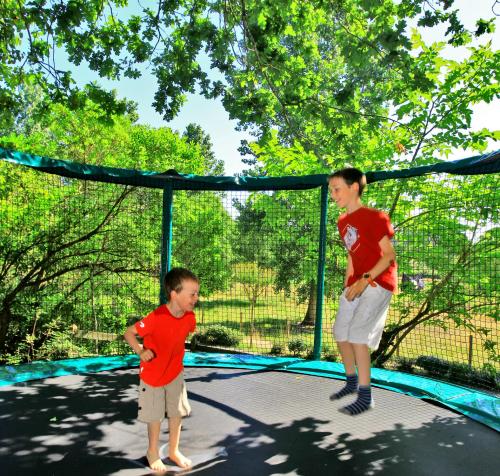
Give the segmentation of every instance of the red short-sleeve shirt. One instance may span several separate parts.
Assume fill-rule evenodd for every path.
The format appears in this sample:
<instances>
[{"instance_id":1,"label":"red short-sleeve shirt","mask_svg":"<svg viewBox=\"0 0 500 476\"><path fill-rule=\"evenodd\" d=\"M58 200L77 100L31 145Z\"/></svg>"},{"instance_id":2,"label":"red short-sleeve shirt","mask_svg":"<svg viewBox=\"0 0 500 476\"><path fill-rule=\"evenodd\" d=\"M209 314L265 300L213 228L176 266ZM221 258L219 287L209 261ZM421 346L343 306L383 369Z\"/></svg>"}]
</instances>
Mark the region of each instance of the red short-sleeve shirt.
<instances>
[{"instance_id":1,"label":"red short-sleeve shirt","mask_svg":"<svg viewBox=\"0 0 500 476\"><path fill-rule=\"evenodd\" d=\"M171 314L166 305L162 305L135 324L136 331L143 339L144 348L152 350L156 356L149 362L140 361L140 378L150 386L161 386L166 385L176 378L183 369L184 346L186 338L190 332L194 332L196 325L194 312L186 312L182 317L176 317Z\"/></svg>"},{"instance_id":2,"label":"red short-sleeve shirt","mask_svg":"<svg viewBox=\"0 0 500 476\"><path fill-rule=\"evenodd\" d=\"M382 255L382 251L379 245L380 240L386 235L390 240L394 235L394 229L387 214L378 210L365 207L362 207L349 214L345 213L339 217L338 224L339 232L351 257L354 272L348 279L347 286L351 285L376 264ZM397 270L396 263L394 262L384 271L374 281L384 288L392 292L396 289L397 281Z\"/></svg>"}]
</instances>

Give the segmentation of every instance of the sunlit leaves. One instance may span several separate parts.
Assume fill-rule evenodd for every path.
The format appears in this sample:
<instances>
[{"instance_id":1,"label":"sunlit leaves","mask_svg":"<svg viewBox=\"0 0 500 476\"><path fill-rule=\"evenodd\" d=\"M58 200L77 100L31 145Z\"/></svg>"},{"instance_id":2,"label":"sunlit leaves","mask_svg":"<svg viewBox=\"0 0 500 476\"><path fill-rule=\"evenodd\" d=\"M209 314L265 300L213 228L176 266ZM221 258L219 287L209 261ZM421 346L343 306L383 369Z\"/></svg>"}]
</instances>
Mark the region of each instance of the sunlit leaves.
<instances>
[{"instance_id":1,"label":"sunlit leaves","mask_svg":"<svg viewBox=\"0 0 500 476\"><path fill-rule=\"evenodd\" d=\"M9 329L8 352L20 350L28 329L37 337L33 343L35 350L56 331L66 332L68 328L67 314L78 328L95 327L94 316L99 315L99 322L113 332L122 332L127 321L150 310L157 303L158 293L162 213L162 196L159 190L118 186L67 179L0 162L0 221L2 225L0 244L0 341L2 349ZM197 128L190 128L188 137L182 138L168 128L156 128L133 124L134 117L125 116L115 117L112 124L102 123L100 107L88 102L84 110L72 111L60 105L54 105L34 127L27 127L27 135L11 133L2 137L1 145L31 153L88 164L162 172L176 168L180 173L208 174L220 165L210 155L210 144ZM205 294L225 287L229 271L221 264L227 257L228 244L222 232L230 229L232 223L219 195L213 193L201 194L197 202L203 213L191 214L183 213L193 198L180 192L174 205L178 218L175 223L180 237L198 236L196 242L173 244L178 264L190 267L203 277ZM78 309L76 289L96 297L96 305ZM34 313L39 306L44 312L36 314L37 328L33 325Z\"/></svg>"},{"instance_id":2,"label":"sunlit leaves","mask_svg":"<svg viewBox=\"0 0 500 476\"><path fill-rule=\"evenodd\" d=\"M87 99L100 103L108 117L125 112L127 105L95 85L84 88L76 87L72 71L62 71L57 64L58 49L66 52L71 62L77 65L85 64L100 77L112 79L141 77L142 64L152 65L158 84L153 106L168 120L178 114L188 92L199 91L208 98L221 97L231 118L239 120L242 127L254 127L264 135L271 129L279 130L281 143L289 144L298 139L304 148L320 155L332 153L335 147L343 157L356 152L351 134L336 132L344 126L361 122L362 129L379 127L381 119L388 116L388 101L417 86L422 92L430 87L426 73L413 63L406 28L408 19L420 18L422 27L445 23L448 27L448 36L454 44L465 43L470 33L464 29L452 7L453 2L407 0L398 2L387 0L376 2L345 0L332 2L287 0L271 1L222 2L209 0L153 2L142 4L123 0L108 2L74 0L64 3L54 1L2 2L2 59L5 66L1 79L6 86L1 97L6 107L16 102L17 88L34 78L48 96L47 100L67 103L74 109L83 107ZM479 20L476 35L491 33L493 29L491 20ZM207 54L211 67L223 76L215 78L208 68L199 64L200 54Z\"/></svg>"}]
</instances>

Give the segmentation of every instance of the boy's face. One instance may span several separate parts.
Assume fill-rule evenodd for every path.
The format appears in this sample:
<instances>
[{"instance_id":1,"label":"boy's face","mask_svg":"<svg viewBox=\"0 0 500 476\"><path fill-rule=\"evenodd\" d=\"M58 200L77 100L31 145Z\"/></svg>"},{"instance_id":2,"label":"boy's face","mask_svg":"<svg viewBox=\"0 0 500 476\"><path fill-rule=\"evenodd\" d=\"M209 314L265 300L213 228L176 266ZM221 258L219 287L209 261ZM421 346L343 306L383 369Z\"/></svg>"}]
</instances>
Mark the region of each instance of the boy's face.
<instances>
[{"instance_id":1,"label":"boy's face","mask_svg":"<svg viewBox=\"0 0 500 476\"><path fill-rule=\"evenodd\" d=\"M182 288L179 292L171 291L170 302L174 304L184 312L193 311L199 297L199 285L196 281L190 280L182 280Z\"/></svg>"},{"instance_id":2,"label":"boy's face","mask_svg":"<svg viewBox=\"0 0 500 476\"><path fill-rule=\"evenodd\" d=\"M358 190L358 184L356 183L349 185L345 182L343 178L339 177L334 177L329 180L329 189L332 200L334 200L339 208L345 208L351 203L355 201L359 197Z\"/></svg>"}]
</instances>

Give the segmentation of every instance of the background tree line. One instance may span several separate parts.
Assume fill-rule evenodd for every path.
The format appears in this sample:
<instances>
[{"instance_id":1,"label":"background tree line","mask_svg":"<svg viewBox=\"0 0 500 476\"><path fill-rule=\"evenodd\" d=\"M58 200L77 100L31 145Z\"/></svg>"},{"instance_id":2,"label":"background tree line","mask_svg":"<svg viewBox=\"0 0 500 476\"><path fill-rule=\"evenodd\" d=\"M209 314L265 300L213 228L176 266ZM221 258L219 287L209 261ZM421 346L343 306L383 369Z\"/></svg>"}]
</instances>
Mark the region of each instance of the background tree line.
<instances>
[{"instance_id":1,"label":"background tree line","mask_svg":"<svg viewBox=\"0 0 500 476\"><path fill-rule=\"evenodd\" d=\"M158 83L154 106L167 120L178 113L187 93L197 89L208 98L220 98L229 115L254 134L256 141L241 145L251 175L282 175L324 173L349 163L365 170L388 170L432 163L455 148L481 152L500 134L493 130L471 131L472 106L499 99L499 53L491 48L494 19L479 19L473 32L465 29L451 0L362 2L351 0L311 1L216 1L162 2L119 12L128 2L91 3L76 1L4 2L1 29L3 41L0 93L3 143L22 150L89 163L154 170L176 169L180 172L205 174L222 172L201 131L192 125L182 140L167 130L135 125L134 105L93 83L78 88L70 71L62 71L53 60L54 47L64 50L74 65L84 62L101 78L140 77L142 64L151 64ZM409 256L402 269L422 268L439 276L426 293L414 294L412 307L401 309L402 321L385 332L384 346L377 356L382 364L415 326L429 320L467 326L465 299L448 314L450 290L467 292L455 283L474 264L479 281L488 260L496 259L498 218L493 205L467 207L467 217L450 214L448 226L432 232L432 216L421 211L461 201L461 193L473 194L478 186L478 178L463 178L456 187L443 188L430 177L389 187L371 203L387 210L402 233L428 233L433 247L450 255L450 269L423 257ZM274 269L276 290L299 289L299 298L309 300L314 310L315 270L303 264L314 261L316 224L303 216L303 207L316 207L312 196L279 192L240 204L240 222L235 228L240 239L231 253L242 257L241 245L255 239L253 227L276 237L270 247L244 259ZM232 227L217 197L207 193L205 206L210 210L213 227L199 226L207 247L192 253L179 247L179 256L190 263L203 263L202 272L220 269L212 289L224 288L224 267L213 264L223 241L216 231ZM125 199L111 195L93 224L75 234L73 241L92 232L98 237ZM335 236L330 236L328 262L333 287L343 264L343 252ZM443 41L428 45L422 41L421 30L441 24L447 28ZM104 272L99 258L111 243L101 244L87 251L94 261L84 266L93 273ZM481 310L487 311L496 288L489 282L482 285ZM215 80L197 61L204 51L212 65L224 78ZM446 59L443 47L468 48L462 61ZM281 207L293 215L284 224L272 210ZM129 270L126 258L112 265L111 273ZM158 216L146 206L142 220L154 223ZM148 203L148 191L123 191ZM42 274L36 270L28 286L43 284ZM176 226L193 226L194 215ZM27 234L25 248L38 238ZM493 340L483 339L495 356ZM313 312L305 316L304 323L311 323ZM135 225L122 224L130 234ZM245 230L244 220L253 224Z\"/></svg>"}]
</instances>

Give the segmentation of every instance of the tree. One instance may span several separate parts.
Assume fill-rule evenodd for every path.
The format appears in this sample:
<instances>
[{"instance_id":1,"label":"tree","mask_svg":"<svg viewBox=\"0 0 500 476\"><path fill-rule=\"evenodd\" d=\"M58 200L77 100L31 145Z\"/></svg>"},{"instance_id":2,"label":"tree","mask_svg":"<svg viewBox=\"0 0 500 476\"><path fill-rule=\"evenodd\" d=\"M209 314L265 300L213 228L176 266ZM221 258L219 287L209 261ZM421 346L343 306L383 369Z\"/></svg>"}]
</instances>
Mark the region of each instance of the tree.
<instances>
[{"instance_id":1,"label":"tree","mask_svg":"<svg viewBox=\"0 0 500 476\"><path fill-rule=\"evenodd\" d=\"M74 328L98 331L104 328L109 332L122 332L129 319L142 315L153 308L158 298L162 204L161 191L65 179L1 162L0 187L0 212L2 227L0 238L0 345L3 355L19 353L25 343L30 342L21 359L32 359L53 338ZM198 146L193 146L167 128L158 129L136 125L127 116L115 117L112 126L100 121L101 112L97 106L89 104L85 110L73 112L57 104L27 136L12 134L2 137L1 144L18 150L95 165L140 167L149 170L163 171L175 167L181 172L204 175L213 164L205 162ZM221 258L206 251L215 249L219 234L210 235L209 230L227 226L227 215L218 196L212 193L201 201L207 209L202 226L188 215L179 220L179 228L188 236L207 234L203 245L198 244L198 254L205 257L204 263L199 258L197 265L207 282L205 287L208 292L224 287L224 269L219 262ZM179 253L177 258L182 265L187 265L186 256ZM78 302L82 295L89 296L85 306ZM181 209L186 200L180 198Z\"/></svg>"},{"instance_id":2,"label":"tree","mask_svg":"<svg viewBox=\"0 0 500 476\"><path fill-rule=\"evenodd\" d=\"M444 44L425 45L416 30L411 39L416 59L429 82L424 88L403 89L388 102L395 111L394 120L380 121L378 129L364 128L361 121L356 127L357 145L364 153L353 157L351 163L364 170L390 170L397 167L435 163L437 154L446 155L454 148L463 147L484 152L489 139L498 140L500 133L486 129L477 132L471 131L472 106L481 102L488 103L499 97L498 75L499 53L491 51L489 44L471 48L469 56L460 62L448 60L441 56ZM292 146L284 145L276 132L267 138L249 146L258 166L272 175L317 172L317 163L311 153L306 151L298 140ZM431 176L420 183L412 183L413 189L409 190L407 181L401 181L374 198L370 193L370 205L389 211L397 229L401 222L411 227L406 233L419 235L419 228L411 217L420 214L420 194L435 194L435 179ZM442 325L447 314L444 305L438 313L434 305L438 296L444 298L450 294L450 286L436 280L428 293L433 305L423 307L423 314L411 322L416 325L433 319ZM400 324L387 331L375 356L382 364L414 327L403 318ZM475 223L482 212L461 208L462 217L455 215L445 226L446 234L440 234L440 240L446 241L448 234L452 237L461 226L461 219ZM447 197L442 206L455 200L459 201L464 190L475 189L475 178L465 178L459 187L446 186ZM306 247L296 249L281 235L283 253L276 254L276 260L286 261L287 253L295 249L294 256L306 256ZM337 267L345 252L330 242L327 261ZM492 288L484 286L482 290L485 310L490 306ZM435 263L432 272L439 276L448 276L447 265ZM403 314L411 314L414 303L405 302ZM450 251L455 258L462 252L442 247L443 256ZM427 228L435 225L430 214L424 215ZM297 281L292 270L283 277L291 282ZM455 322L467 327L468 322L458 319L455 312ZM455 286L453 295L464 290L459 286ZM306 274L297 278L307 285ZM467 239L463 245L465 254L470 243ZM427 272L427 266L420 263L417 267ZM491 347L490 339L483 339L484 345ZM311 291L310 307L314 307L313 295ZM277 227L275 231L278 237L282 227ZM433 209L432 204L427 203L429 212ZM460 265L451 276L457 276ZM293 242L299 245L300 239L294 238ZM288 263L288 270L297 269ZM293 201L292 193L287 200ZM414 251L407 256L416 256Z\"/></svg>"},{"instance_id":3,"label":"tree","mask_svg":"<svg viewBox=\"0 0 500 476\"><path fill-rule=\"evenodd\" d=\"M182 137L186 139L189 144L197 144L200 148L202 154L209 169L207 175L224 175L224 164L222 160L217 160L212 148L213 147L210 136L203 131L202 127L196 124L190 123L186 128L182 136Z\"/></svg>"},{"instance_id":4,"label":"tree","mask_svg":"<svg viewBox=\"0 0 500 476\"><path fill-rule=\"evenodd\" d=\"M498 212L496 208L498 181L495 176L457 176L444 179L419 177L408 182L395 214L399 271L406 274L419 273L423 276L422 287L407 286L401 296L393 301L398 319L385 328L379 348L371 357L381 366L391 358L411 332L420 326L432 325L446 330L450 328L463 328L475 335L493 362L498 362L494 339L481 316L496 320L498 295L495 270L498 265ZM379 196L383 197L388 185L380 184ZM476 197L480 186L482 197L480 201Z\"/></svg>"},{"instance_id":5,"label":"tree","mask_svg":"<svg viewBox=\"0 0 500 476\"><path fill-rule=\"evenodd\" d=\"M276 192L268 196L263 196L258 205L258 210L265 215L265 223L270 239L272 254L271 265L276 271L276 280L275 285L277 290L282 290L287 294L295 294L298 302L308 302L308 308L300 325L314 325L316 318L319 235L320 202L319 193L315 191Z\"/></svg>"},{"instance_id":6,"label":"tree","mask_svg":"<svg viewBox=\"0 0 500 476\"><path fill-rule=\"evenodd\" d=\"M443 23L448 28L444 39L453 46L469 46L472 38L490 34L494 31L493 20L478 20L476 32L467 32L460 22L452 0L419 1L415 0L368 2L341 0L303 2L298 0L219 2L204 0L158 2L154 8L145 8L123 18L112 9L127 3L118 1L99 4L75 0L65 5L38 0L31 3L5 2L2 29L5 40L2 54L2 102L15 111L19 86L34 82L48 95L44 100L63 102L79 109L89 97L100 103L108 114L126 111L128 107L94 84L79 90L72 81L70 72L61 72L52 61L53 44L66 49L70 62L77 64L87 62L92 70L104 78L139 77L141 63L151 62L158 84L154 107L168 119L175 117L185 99L184 94L198 89L207 98L220 97L231 118L239 121L240 127L253 129L259 143L251 145L258 170L268 174L318 173L336 168L349 162L365 170L402 168L436 161L436 154L460 147L483 151L488 139L498 139L498 132L485 130L475 133L470 130L471 105L498 99L499 60L488 43L470 49L470 55L462 62L447 61L442 55L442 44L424 45L417 31L408 33L408 21L415 21L419 29ZM390 211L394 223L406 221L415 211L405 205L405 190L396 188L382 200L382 208ZM212 67L222 73L224 80L213 79L197 60L201 51L206 51ZM340 262L339 253L331 251L329 261ZM26 43L19 42L21 31L26 33Z\"/></svg>"},{"instance_id":7,"label":"tree","mask_svg":"<svg viewBox=\"0 0 500 476\"><path fill-rule=\"evenodd\" d=\"M205 298L214 292L227 289L231 275L231 270L228 264L232 262L233 253L231 240L233 235L234 227L233 221L223 206L223 199L218 192L183 192L177 191L174 196L173 211L173 246L172 255L174 264L189 268L201 278L201 293Z\"/></svg>"},{"instance_id":8,"label":"tree","mask_svg":"<svg viewBox=\"0 0 500 476\"><path fill-rule=\"evenodd\" d=\"M289 142L302 137L302 131L313 128L324 137L330 131L331 142L341 144L350 124L362 117L377 123L380 103L401 88L391 80L395 77L403 78L407 88L428 82L408 53L410 47L405 31L408 19L417 19L422 27L445 23L450 44L463 44L470 36L461 23L451 0L358 2L353 0L303 2L298 0L258 1L252 0L220 2L212 0L162 1L143 7L139 3L126 10L128 1L92 2L77 0L65 3L44 0L20 1L6 0L1 5L2 62L1 97L2 109L16 108L19 86L37 83L47 95L46 102L61 102L73 109L82 107L88 99L101 105L108 118L114 114L126 112L128 105L94 82L78 87L70 67L63 68L60 64L63 50L71 66L84 63L101 78L118 80L122 77L138 78L142 75L141 65L151 64L158 83L154 106L167 119L175 117L185 99L184 94L198 88L206 98L221 97L228 112L243 125L255 125L264 132L277 126ZM224 75L224 81L211 78L198 62L198 55L205 50L210 58L210 66ZM493 21L479 20L475 35L493 32ZM303 145L313 147L305 135ZM320 117L318 126L309 120ZM362 99L369 92L370 102Z\"/></svg>"},{"instance_id":9,"label":"tree","mask_svg":"<svg viewBox=\"0 0 500 476\"><path fill-rule=\"evenodd\" d=\"M252 346L255 327L256 308L258 299L273 282L272 270L258 265L256 262L242 262L236 263L233 267L236 281L242 285L244 293L249 302L250 308L250 346Z\"/></svg>"},{"instance_id":10,"label":"tree","mask_svg":"<svg viewBox=\"0 0 500 476\"><path fill-rule=\"evenodd\" d=\"M75 193L81 184L67 183L47 191L41 191L36 172L14 170L13 165L1 163L2 176L7 179L2 188L3 201L1 209L3 233L1 234L0 277L0 349L4 350L7 334L12 320L18 323L17 331L23 332L26 321L31 322L32 334L39 334L38 327L50 325L49 321L43 322L36 309L43 309L42 302L50 303L43 311L51 310L52 315L46 318L56 320L58 315L57 309L90 279L90 274L94 276L130 272L143 273L142 269L134 263L125 249L124 242L118 243L108 238L110 229L131 190L126 188L96 203L82 200L80 193ZM15 351L16 339L9 341L10 350ZM52 184L57 185L58 178L54 178ZM64 326L69 329L69 322Z\"/></svg>"}]
</instances>

